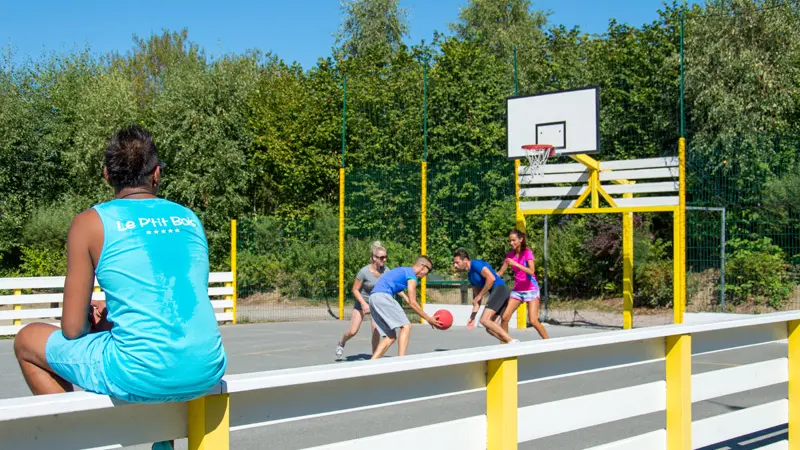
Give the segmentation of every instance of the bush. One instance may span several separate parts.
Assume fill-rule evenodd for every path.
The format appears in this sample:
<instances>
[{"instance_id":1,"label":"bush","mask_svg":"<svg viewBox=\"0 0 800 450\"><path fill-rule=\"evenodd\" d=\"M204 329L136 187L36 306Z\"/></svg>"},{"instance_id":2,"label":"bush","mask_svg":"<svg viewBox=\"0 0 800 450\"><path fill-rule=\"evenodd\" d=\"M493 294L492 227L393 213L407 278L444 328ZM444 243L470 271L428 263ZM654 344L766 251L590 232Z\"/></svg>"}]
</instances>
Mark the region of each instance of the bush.
<instances>
[{"instance_id":1,"label":"bush","mask_svg":"<svg viewBox=\"0 0 800 450\"><path fill-rule=\"evenodd\" d=\"M752 240L736 238L729 241L727 247L730 255L726 262L726 295L734 305L745 303L766 304L777 309L781 308L791 293L792 287L787 281L787 265L784 260L784 251L767 237Z\"/></svg>"},{"instance_id":2,"label":"bush","mask_svg":"<svg viewBox=\"0 0 800 450\"><path fill-rule=\"evenodd\" d=\"M31 215L26 222L22 232L20 250L20 263L18 270L20 276L65 276L67 263L66 250L67 235L73 219L78 213L90 206L92 202L85 198L75 196L65 198L52 204L34 209Z\"/></svg>"},{"instance_id":3,"label":"bush","mask_svg":"<svg viewBox=\"0 0 800 450\"><path fill-rule=\"evenodd\" d=\"M273 291L277 286L277 281L281 272L280 263L277 259L275 253L256 254L250 251L244 251L237 254L237 282L241 290L247 292L258 292Z\"/></svg>"},{"instance_id":4,"label":"bush","mask_svg":"<svg viewBox=\"0 0 800 450\"><path fill-rule=\"evenodd\" d=\"M585 218L580 217L569 217L564 225L550 227L548 258L548 286L552 294L560 296L573 297L598 293L598 285L589 274L593 273L591 255L584 247L586 236Z\"/></svg>"},{"instance_id":5,"label":"bush","mask_svg":"<svg viewBox=\"0 0 800 450\"><path fill-rule=\"evenodd\" d=\"M663 307L671 306L674 298L673 293L673 273L674 269L672 260L653 260L645 263L636 271L638 275L635 277L634 288L634 306Z\"/></svg>"},{"instance_id":6,"label":"bush","mask_svg":"<svg viewBox=\"0 0 800 450\"><path fill-rule=\"evenodd\" d=\"M69 228L75 216L92 205L92 201L81 197L68 197L48 205L35 208L26 223L22 235L22 244L31 247L57 249L62 249L66 243Z\"/></svg>"},{"instance_id":7,"label":"bush","mask_svg":"<svg viewBox=\"0 0 800 450\"><path fill-rule=\"evenodd\" d=\"M339 252L338 243L338 222L337 211L328 205L318 204L311 207L310 217L292 220L269 216L243 222L238 265L238 281L244 291L276 292L285 298L314 298L335 297L338 293ZM348 295L352 281L359 269L370 262L370 244L376 239L353 239L345 241L345 284ZM377 238L388 251L387 266L391 268L411 264L417 255L415 251L393 241Z\"/></svg>"},{"instance_id":8,"label":"bush","mask_svg":"<svg viewBox=\"0 0 800 450\"><path fill-rule=\"evenodd\" d=\"M653 239L651 235L643 230L637 230L634 234L634 302L635 306L659 307L667 307L672 305L674 299L673 290L673 281L674 271L673 260L667 257L671 244L658 238Z\"/></svg>"},{"instance_id":9,"label":"bush","mask_svg":"<svg viewBox=\"0 0 800 450\"><path fill-rule=\"evenodd\" d=\"M67 263L66 258L66 246L59 251L54 251L48 248L35 248L23 246L21 249L22 255L22 259L20 267L20 276L36 277L45 276L65 276Z\"/></svg>"},{"instance_id":10,"label":"bush","mask_svg":"<svg viewBox=\"0 0 800 450\"><path fill-rule=\"evenodd\" d=\"M687 305L691 305L693 310L700 311L708 311L717 310L720 306L720 270L717 268L708 268L701 272L691 272L687 273L686 287Z\"/></svg>"}]
</instances>

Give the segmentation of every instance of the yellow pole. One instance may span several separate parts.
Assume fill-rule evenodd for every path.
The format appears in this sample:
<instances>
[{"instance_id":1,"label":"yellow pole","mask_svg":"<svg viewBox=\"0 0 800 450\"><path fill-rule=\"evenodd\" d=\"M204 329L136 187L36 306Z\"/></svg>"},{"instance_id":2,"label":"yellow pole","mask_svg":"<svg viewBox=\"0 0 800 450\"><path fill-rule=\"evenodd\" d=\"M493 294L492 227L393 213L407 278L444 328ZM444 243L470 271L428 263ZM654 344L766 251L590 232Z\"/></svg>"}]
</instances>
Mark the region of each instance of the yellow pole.
<instances>
[{"instance_id":1,"label":"yellow pole","mask_svg":"<svg viewBox=\"0 0 800 450\"><path fill-rule=\"evenodd\" d=\"M233 219L231 222L231 252L230 250L231 257L230 266L232 274L232 282L230 285L233 289L230 299L234 302L231 310L226 310L226 312L233 312L233 324L237 323L237 279L237 220Z\"/></svg>"},{"instance_id":2,"label":"yellow pole","mask_svg":"<svg viewBox=\"0 0 800 450\"><path fill-rule=\"evenodd\" d=\"M679 211L677 208L673 214L673 299L673 320L675 324L679 324L683 322L683 315L681 310L680 297L681 288L680 281L681 262L680 259L680 248L679 244L680 238L680 229L679 224L680 220L679 215Z\"/></svg>"},{"instance_id":3,"label":"yellow pole","mask_svg":"<svg viewBox=\"0 0 800 450\"><path fill-rule=\"evenodd\" d=\"M13 310L17 311L22 310L22 305L20 304L14 304L13 306ZM13 325L17 326L21 325L21 319L13 319ZM22 296L22 291L21 289L18 289L14 290L14 295Z\"/></svg>"},{"instance_id":4,"label":"yellow pole","mask_svg":"<svg viewBox=\"0 0 800 450\"><path fill-rule=\"evenodd\" d=\"M679 204L673 215L673 224L674 228L673 235L673 253L674 277L673 275L674 297L673 307L674 313L674 323L683 323L686 305L685 288L686 267L685 252L685 138L679 138Z\"/></svg>"},{"instance_id":5,"label":"yellow pole","mask_svg":"<svg viewBox=\"0 0 800 450\"><path fill-rule=\"evenodd\" d=\"M680 273L681 289L680 293L681 317L681 323L683 323L686 307L686 275L687 271L686 262L686 179L685 175L686 147L686 143L685 138L681 137L679 141L679 198L680 228L681 236L680 243L681 269Z\"/></svg>"},{"instance_id":6,"label":"yellow pole","mask_svg":"<svg viewBox=\"0 0 800 450\"><path fill-rule=\"evenodd\" d=\"M522 213L520 205L521 202L520 197L520 187L519 178L520 160L514 160L515 196L516 220L516 228L522 232L526 231L525 217ZM520 305L517 310L517 329L525 329L527 326L527 304L523 302Z\"/></svg>"},{"instance_id":7,"label":"yellow pole","mask_svg":"<svg viewBox=\"0 0 800 450\"><path fill-rule=\"evenodd\" d=\"M230 446L229 438L230 432L229 426L230 418L230 403L228 394L221 394L202 397L188 402L188 449L193 450L228 450Z\"/></svg>"},{"instance_id":8,"label":"yellow pole","mask_svg":"<svg viewBox=\"0 0 800 450\"><path fill-rule=\"evenodd\" d=\"M344 280L344 218L345 182L345 170L343 167L339 169L339 177L340 181L339 190L339 278L339 320L344 320L344 297L345 293Z\"/></svg>"},{"instance_id":9,"label":"yellow pole","mask_svg":"<svg viewBox=\"0 0 800 450\"><path fill-rule=\"evenodd\" d=\"M691 432L692 419L691 386L691 334L668 336L666 340L666 414L667 450L690 450L692 441Z\"/></svg>"},{"instance_id":10,"label":"yellow pole","mask_svg":"<svg viewBox=\"0 0 800 450\"><path fill-rule=\"evenodd\" d=\"M599 208L599 200L598 189L600 185L599 176L599 171L595 169L589 169L590 173L591 183L590 182L592 208Z\"/></svg>"},{"instance_id":11,"label":"yellow pole","mask_svg":"<svg viewBox=\"0 0 800 450\"><path fill-rule=\"evenodd\" d=\"M421 255L427 255L427 162L423 161L421 164ZM420 303L423 309L426 302L426 286L427 276L421 280L420 297ZM424 319L420 318L420 324L424 323Z\"/></svg>"},{"instance_id":12,"label":"yellow pole","mask_svg":"<svg viewBox=\"0 0 800 450\"><path fill-rule=\"evenodd\" d=\"M487 361L487 389L486 393L487 405L487 439L486 446L487 450L506 450L517 449L518 439L518 419L517 415L518 403L518 368L517 357L507 358Z\"/></svg>"},{"instance_id":13,"label":"yellow pole","mask_svg":"<svg viewBox=\"0 0 800 450\"><path fill-rule=\"evenodd\" d=\"M788 400L789 404L788 423L788 445L790 449L795 450L800 449L800 320L787 322L788 332Z\"/></svg>"},{"instance_id":14,"label":"yellow pole","mask_svg":"<svg viewBox=\"0 0 800 450\"><path fill-rule=\"evenodd\" d=\"M633 325L633 238L633 213L623 213L623 220L623 297L624 301L623 320L623 329L632 329ZM633 198L631 193L624 193L623 198Z\"/></svg>"}]
</instances>

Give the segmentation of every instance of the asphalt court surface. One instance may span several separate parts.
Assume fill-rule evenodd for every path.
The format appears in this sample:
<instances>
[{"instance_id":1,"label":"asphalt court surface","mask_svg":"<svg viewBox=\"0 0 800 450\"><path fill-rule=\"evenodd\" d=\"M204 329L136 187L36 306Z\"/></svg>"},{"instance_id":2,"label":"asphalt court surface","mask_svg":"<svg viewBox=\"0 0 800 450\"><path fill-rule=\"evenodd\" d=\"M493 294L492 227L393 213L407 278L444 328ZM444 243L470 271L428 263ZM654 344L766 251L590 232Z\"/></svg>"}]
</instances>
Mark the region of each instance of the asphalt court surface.
<instances>
[{"instance_id":1,"label":"asphalt court surface","mask_svg":"<svg viewBox=\"0 0 800 450\"><path fill-rule=\"evenodd\" d=\"M270 449L300 449L426 425L432 423L469 417L485 413L485 392L479 392L448 397L283 423L233 432L231 436L231 447L235 449L261 449L267 441ZM349 361L368 359L370 351L369 323L365 322L357 336L350 340L345 349L345 361L336 362L334 353L335 345L347 326L347 321L293 322L221 326L224 344L229 357L228 374L233 374L327 364L345 364ZM664 379L664 364L660 362L604 371L564 378L519 385L519 403L521 407ZM664 427L664 413L656 413L519 444L520 449L583 449ZM480 327L471 331L456 326L446 331L433 330L429 325L414 325L408 354L415 354L494 345L500 345ZM693 404L693 421L780 399L786 397L786 383ZM774 343L700 356L693 358L693 374L786 356L786 344ZM0 345L0 367L11 368L0 372L0 399L30 395L13 357L13 340L1 340ZM599 329L545 325L552 338L603 332ZM541 339L534 330L512 330L511 335L523 341L535 341ZM765 438L765 444L779 437L786 431L780 429ZM176 449L187 449L186 440L176 441ZM387 353L387 357L396 357L396 344ZM148 444L128 448L139 450L150 449ZM757 440L746 448L758 448ZM520 427L537 425L520 423Z\"/></svg>"}]
</instances>

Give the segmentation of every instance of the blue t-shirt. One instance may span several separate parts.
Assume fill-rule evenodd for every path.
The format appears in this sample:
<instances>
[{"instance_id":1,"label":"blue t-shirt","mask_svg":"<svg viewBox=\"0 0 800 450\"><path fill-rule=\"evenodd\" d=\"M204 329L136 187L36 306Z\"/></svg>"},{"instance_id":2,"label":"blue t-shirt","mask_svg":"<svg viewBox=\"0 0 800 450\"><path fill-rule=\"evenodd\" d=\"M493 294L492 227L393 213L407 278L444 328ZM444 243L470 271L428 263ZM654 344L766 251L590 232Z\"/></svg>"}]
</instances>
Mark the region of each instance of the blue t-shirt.
<instances>
[{"instance_id":1,"label":"blue t-shirt","mask_svg":"<svg viewBox=\"0 0 800 450\"><path fill-rule=\"evenodd\" d=\"M191 210L164 199L117 199L94 206L102 221L104 230L104 242L95 273L99 284L105 290L108 319L114 324L105 354L106 375L118 386L129 393L146 398L168 398L207 392L221 379L228 364L214 310L208 295L209 266L207 241L201 222Z\"/></svg>"},{"instance_id":2,"label":"blue t-shirt","mask_svg":"<svg viewBox=\"0 0 800 450\"><path fill-rule=\"evenodd\" d=\"M385 293L393 296L401 292L407 288L409 280L418 280L412 267L397 267L383 274L375 285L371 292L372 293Z\"/></svg>"},{"instance_id":3,"label":"blue t-shirt","mask_svg":"<svg viewBox=\"0 0 800 450\"><path fill-rule=\"evenodd\" d=\"M472 260L470 263L470 268L468 272L468 278L472 286L473 285L481 288L486 284L486 280L480 272L487 266L495 278L495 280L490 292L498 285L505 285L505 282L488 263L482 260Z\"/></svg>"}]
</instances>

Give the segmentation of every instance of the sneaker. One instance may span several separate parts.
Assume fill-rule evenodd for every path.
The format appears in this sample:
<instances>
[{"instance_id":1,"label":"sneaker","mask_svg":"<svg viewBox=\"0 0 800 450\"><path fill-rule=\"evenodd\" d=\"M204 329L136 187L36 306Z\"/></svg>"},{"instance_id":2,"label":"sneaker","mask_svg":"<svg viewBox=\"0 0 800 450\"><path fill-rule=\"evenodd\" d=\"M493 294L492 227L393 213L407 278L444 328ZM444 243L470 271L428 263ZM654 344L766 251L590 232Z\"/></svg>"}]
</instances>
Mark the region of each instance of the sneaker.
<instances>
[{"instance_id":1,"label":"sneaker","mask_svg":"<svg viewBox=\"0 0 800 450\"><path fill-rule=\"evenodd\" d=\"M511 344L517 344L521 343L521 341L517 339L513 339L508 343Z\"/></svg>"},{"instance_id":2,"label":"sneaker","mask_svg":"<svg viewBox=\"0 0 800 450\"><path fill-rule=\"evenodd\" d=\"M336 350L335 349L336 359L338 360L342 360L343 356L344 347L339 343L337 343Z\"/></svg>"}]
</instances>

